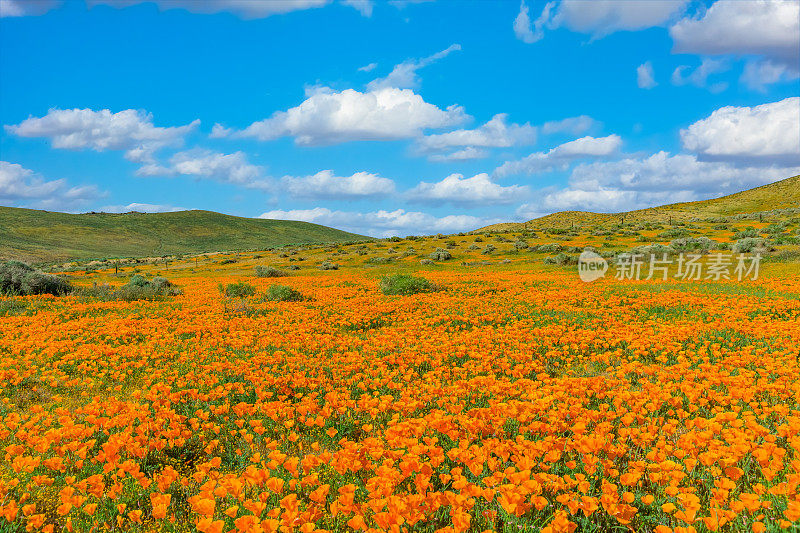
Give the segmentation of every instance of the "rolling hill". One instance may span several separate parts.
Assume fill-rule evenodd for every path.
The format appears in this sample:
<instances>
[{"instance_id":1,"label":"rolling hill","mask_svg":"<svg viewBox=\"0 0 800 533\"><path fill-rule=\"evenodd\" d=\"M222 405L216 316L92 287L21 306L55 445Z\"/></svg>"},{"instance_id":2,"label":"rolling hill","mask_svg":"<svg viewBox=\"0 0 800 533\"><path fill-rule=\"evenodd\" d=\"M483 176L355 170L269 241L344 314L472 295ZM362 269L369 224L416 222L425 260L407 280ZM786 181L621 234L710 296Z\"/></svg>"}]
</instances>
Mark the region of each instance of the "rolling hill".
<instances>
[{"instance_id":1,"label":"rolling hill","mask_svg":"<svg viewBox=\"0 0 800 533\"><path fill-rule=\"evenodd\" d=\"M671 221L680 221L698 217L705 218L789 208L800 208L800 176L795 176L780 181L718 198L706 200L671 204L657 207L619 213L598 213L579 211L564 211L551 214L522 223L500 223L484 227L474 231L517 231L545 227L594 226L620 222L624 218L624 222L654 222L665 223Z\"/></svg>"},{"instance_id":2,"label":"rolling hill","mask_svg":"<svg viewBox=\"0 0 800 533\"><path fill-rule=\"evenodd\" d=\"M198 210L151 214L137 213L112 214L102 213L73 214L7 207L0 207L0 259L17 259L38 263L58 261L121 257L142 257L204 252L261 249L289 244L303 244L337 242L368 239L363 236L307 222L245 218Z\"/></svg>"}]
</instances>

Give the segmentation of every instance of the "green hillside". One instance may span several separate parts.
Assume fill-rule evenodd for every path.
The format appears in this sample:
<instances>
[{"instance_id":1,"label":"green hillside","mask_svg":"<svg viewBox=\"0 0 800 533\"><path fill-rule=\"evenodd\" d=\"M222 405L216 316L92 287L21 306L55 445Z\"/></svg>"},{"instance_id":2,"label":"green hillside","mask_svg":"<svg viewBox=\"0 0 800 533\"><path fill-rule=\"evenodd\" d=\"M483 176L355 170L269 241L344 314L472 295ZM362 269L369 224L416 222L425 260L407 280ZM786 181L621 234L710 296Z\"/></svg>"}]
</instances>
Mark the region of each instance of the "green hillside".
<instances>
[{"instance_id":1,"label":"green hillside","mask_svg":"<svg viewBox=\"0 0 800 533\"><path fill-rule=\"evenodd\" d=\"M796 208L800 207L800 176L795 176L780 181L718 198L700 201L679 203L620 213L598 213L578 211L568 211L558 212L522 223L500 223L482 228L476 231L519 231L526 228L581 226L593 226L622 221L623 216L626 222L643 222L666 223L670 221L680 221L698 217L703 218L767 211L775 209Z\"/></svg>"},{"instance_id":2,"label":"green hillside","mask_svg":"<svg viewBox=\"0 0 800 533\"><path fill-rule=\"evenodd\" d=\"M72 214L6 207L0 207L0 259L17 259L33 262L44 262L121 257L146 257L179 254L266 248L290 244L305 244L361 240L367 237L307 222L245 218L198 210L150 214L136 213L114 214L98 213Z\"/></svg>"}]
</instances>

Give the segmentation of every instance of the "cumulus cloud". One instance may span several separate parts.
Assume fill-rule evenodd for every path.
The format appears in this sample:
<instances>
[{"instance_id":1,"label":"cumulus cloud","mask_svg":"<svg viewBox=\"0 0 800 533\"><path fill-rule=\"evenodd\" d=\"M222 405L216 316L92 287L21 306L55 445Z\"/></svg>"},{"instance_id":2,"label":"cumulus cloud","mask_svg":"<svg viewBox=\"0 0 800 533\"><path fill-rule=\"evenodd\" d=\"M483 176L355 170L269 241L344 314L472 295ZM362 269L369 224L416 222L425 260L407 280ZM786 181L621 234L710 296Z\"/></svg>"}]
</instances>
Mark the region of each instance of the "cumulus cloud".
<instances>
[{"instance_id":1,"label":"cumulus cloud","mask_svg":"<svg viewBox=\"0 0 800 533\"><path fill-rule=\"evenodd\" d=\"M573 135L579 135L599 126L601 124L591 117L586 115L575 116L556 121L551 121L544 123L541 127L541 132L548 135L551 134L565 133Z\"/></svg>"},{"instance_id":2,"label":"cumulus cloud","mask_svg":"<svg viewBox=\"0 0 800 533\"><path fill-rule=\"evenodd\" d=\"M167 205L143 203L134 203L136 202L125 205L110 205L100 208L100 211L110 213L126 213L130 212L151 213L173 212L185 210L184 208Z\"/></svg>"},{"instance_id":3,"label":"cumulus cloud","mask_svg":"<svg viewBox=\"0 0 800 533\"><path fill-rule=\"evenodd\" d=\"M37 173L18 164L0 161L0 204L11 206L18 206L33 207L43 209L73 209L103 196L96 186L70 186L65 179L47 180Z\"/></svg>"},{"instance_id":4,"label":"cumulus cloud","mask_svg":"<svg viewBox=\"0 0 800 533\"><path fill-rule=\"evenodd\" d=\"M428 57L420 59L409 59L395 66L388 76L383 78L379 78L372 81L366 86L371 91L387 88L406 88L410 89L417 88L420 83L420 79L417 73L418 70L431 64L445 57L455 51L461 50L460 44L453 44L447 48Z\"/></svg>"},{"instance_id":5,"label":"cumulus cloud","mask_svg":"<svg viewBox=\"0 0 800 533\"><path fill-rule=\"evenodd\" d=\"M89 109L51 109L44 117L30 117L16 125L4 126L8 132L23 137L44 137L50 139L53 147L72 150L89 149L97 151L116 150L125 151L125 158L135 162L152 162L153 152L163 147L180 145L186 135L196 129L200 122L196 120L187 125L175 127L157 127L153 125L153 119L150 113L129 109L114 113L107 109L96 111Z\"/></svg>"},{"instance_id":6,"label":"cumulus cloud","mask_svg":"<svg viewBox=\"0 0 800 533\"><path fill-rule=\"evenodd\" d=\"M539 191L538 202L524 205L517 211L520 216L536 215L562 210L586 210L606 212L616 212L644 208L671 203L697 200L736 192L770 183L800 173L800 167L785 167L779 165L741 168L728 163L700 161L696 156L683 154L673 155L663 151L644 158L628 158L617 161L585 163L577 165L573 170L569 179L569 186L563 189L552 189Z\"/></svg>"},{"instance_id":7,"label":"cumulus cloud","mask_svg":"<svg viewBox=\"0 0 800 533\"><path fill-rule=\"evenodd\" d=\"M323 7L330 4L332 0L268 0L264 1L244 0L87 0L87 5L91 7L99 4L122 8L143 3L154 3L162 10L183 9L196 14L213 14L227 12L246 20L263 18L278 14L282 14L294 11ZM372 11L372 2L368 0L344 0L343 4L353 7L365 16L370 16Z\"/></svg>"},{"instance_id":8,"label":"cumulus cloud","mask_svg":"<svg viewBox=\"0 0 800 533\"><path fill-rule=\"evenodd\" d=\"M650 89L656 86L657 84L655 80L653 67L651 61L646 61L646 62L638 66L636 70L637 74L637 84L639 88Z\"/></svg>"},{"instance_id":9,"label":"cumulus cloud","mask_svg":"<svg viewBox=\"0 0 800 533\"><path fill-rule=\"evenodd\" d=\"M669 30L674 43L674 52L708 55L760 55L783 63L796 72L800 58L800 4L795 0L718 0L706 11L678 21Z\"/></svg>"},{"instance_id":10,"label":"cumulus cloud","mask_svg":"<svg viewBox=\"0 0 800 533\"><path fill-rule=\"evenodd\" d=\"M673 73L671 80L673 85L680 86L690 84L702 88L706 88L713 93L720 93L728 87L727 82L719 82L708 85L708 76L727 71L729 67L729 63L723 59L716 59L704 58L699 66L692 71L687 75L683 75L690 67L683 65L676 68Z\"/></svg>"},{"instance_id":11,"label":"cumulus cloud","mask_svg":"<svg viewBox=\"0 0 800 533\"><path fill-rule=\"evenodd\" d=\"M265 177L263 168L249 163L245 154L240 151L229 154L219 153L200 148L176 153L170 158L168 167L157 164L151 164L145 165L138 170L136 174L143 177L162 176L189 176L201 179L209 179L250 189L270 190L274 189L274 183L269 178Z\"/></svg>"},{"instance_id":12,"label":"cumulus cloud","mask_svg":"<svg viewBox=\"0 0 800 533\"><path fill-rule=\"evenodd\" d=\"M527 123L521 125L507 122L507 114L497 114L490 120L478 128L472 129L462 129L440 134L431 134L417 140L417 148L422 152L440 152L456 147L507 147L532 144L536 139L536 128Z\"/></svg>"},{"instance_id":13,"label":"cumulus cloud","mask_svg":"<svg viewBox=\"0 0 800 533\"><path fill-rule=\"evenodd\" d=\"M276 112L272 117L252 124L244 130L234 135L241 137L253 137L266 141L292 135L298 145L314 145L331 144L359 140L388 140L417 137L426 129L434 129L461 124L469 118L460 106L453 105L443 110L425 101L410 89L384 88L365 92L348 89L337 93L329 89L319 89L298 106L285 111Z\"/></svg>"},{"instance_id":14,"label":"cumulus cloud","mask_svg":"<svg viewBox=\"0 0 800 533\"><path fill-rule=\"evenodd\" d=\"M526 157L516 161L508 161L494 171L494 177L502 177L518 174L532 174L560 169L565 171L575 160L605 157L618 153L623 140L617 135L610 136L597 138L588 136L562 144L546 152L535 152Z\"/></svg>"},{"instance_id":15,"label":"cumulus cloud","mask_svg":"<svg viewBox=\"0 0 800 533\"><path fill-rule=\"evenodd\" d=\"M35 1L27 0L0 0L0 18L7 17L37 16L42 15L61 5L62 0L39 0Z\"/></svg>"},{"instance_id":16,"label":"cumulus cloud","mask_svg":"<svg viewBox=\"0 0 800 533\"><path fill-rule=\"evenodd\" d=\"M800 97L791 97L783 100L751 107L742 107L728 106L718 109L705 119L699 120L680 132L681 141L684 148L701 156L706 159L729 160L748 163L770 164L778 162L792 164L800 162Z\"/></svg>"},{"instance_id":17,"label":"cumulus cloud","mask_svg":"<svg viewBox=\"0 0 800 533\"><path fill-rule=\"evenodd\" d=\"M547 24L549 28L565 27L572 31L589 34L594 38L600 38L617 31L637 31L652 27L665 25L683 13L688 0L649 0L645 2L625 0L594 0L590 2L582 0L562 0Z\"/></svg>"},{"instance_id":18,"label":"cumulus cloud","mask_svg":"<svg viewBox=\"0 0 800 533\"><path fill-rule=\"evenodd\" d=\"M518 39L528 44L536 42L542 39L544 35L544 27L550 19L552 10L556 2L548 2L544 7L541 14L535 21L531 21L528 7L523 0L520 2L520 11L513 24L514 32Z\"/></svg>"},{"instance_id":19,"label":"cumulus cloud","mask_svg":"<svg viewBox=\"0 0 800 533\"><path fill-rule=\"evenodd\" d=\"M446 163L447 162L451 162L464 161L483 158L487 157L490 153L486 150L477 148L471 146L444 154L436 154L428 156L430 161Z\"/></svg>"},{"instance_id":20,"label":"cumulus cloud","mask_svg":"<svg viewBox=\"0 0 800 533\"><path fill-rule=\"evenodd\" d=\"M452 174L435 183L421 182L406 194L407 198L413 202L435 204L451 203L457 205L473 206L482 205L508 204L517 201L528 193L527 187L513 185L504 187L492 181L489 175L485 173L481 173L466 179L462 174Z\"/></svg>"},{"instance_id":21,"label":"cumulus cloud","mask_svg":"<svg viewBox=\"0 0 800 533\"><path fill-rule=\"evenodd\" d=\"M346 177L338 177L330 170L323 170L313 175L302 177L295 177L287 176L282 179L282 183L288 193L294 197L318 199L346 199L365 198L389 195L395 192L395 185L392 180L367 172L358 172Z\"/></svg>"},{"instance_id":22,"label":"cumulus cloud","mask_svg":"<svg viewBox=\"0 0 800 533\"><path fill-rule=\"evenodd\" d=\"M763 93L767 93L767 86L777 83L795 80L800 76L800 71L789 68L784 64L767 60L750 60L745 65L740 80L744 85L753 90Z\"/></svg>"},{"instance_id":23,"label":"cumulus cloud","mask_svg":"<svg viewBox=\"0 0 800 533\"><path fill-rule=\"evenodd\" d=\"M299 210L274 210L263 213L259 218L305 221L320 224L358 233L379 237L386 237L398 235L448 233L470 230L501 221L498 219L488 219L465 215L451 215L439 217L423 212L406 211L402 209L391 211L382 210L369 212L336 211L321 207L311 209Z\"/></svg>"}]
</instances>

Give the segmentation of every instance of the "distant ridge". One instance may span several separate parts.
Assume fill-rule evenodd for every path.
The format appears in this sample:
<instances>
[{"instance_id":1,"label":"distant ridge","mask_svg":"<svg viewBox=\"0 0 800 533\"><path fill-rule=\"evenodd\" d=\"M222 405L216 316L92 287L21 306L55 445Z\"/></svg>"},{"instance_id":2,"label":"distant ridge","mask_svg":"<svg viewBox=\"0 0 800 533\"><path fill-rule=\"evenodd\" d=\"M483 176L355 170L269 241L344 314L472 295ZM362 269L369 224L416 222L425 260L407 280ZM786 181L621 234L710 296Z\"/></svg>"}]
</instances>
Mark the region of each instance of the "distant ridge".
<instances>
[{"instance_id":1,"label":"distant ridge","mask_svg":"<svg viewBox=\"0 0 800 533\"><path fill-rule=\"evenodd\" d=\"M725 216L789 208L800 208L800 176L795 176L780 181L713 199L679 203L619 213L599 213L579 211L562 211L521 223L510 222L494 224L474 231L519 231L529 228L545 227L590 226L619 222L624 217L625 222L660 222L679 221L696 217Z\"/></svg>"},{"instance_id":2,"label":"distant ridge","mask_svg":"<svg viewBox=\"0 0 800 533\"><path fill-rule=\"evenodd\" d=\"M329 243L369 239L364 236L306 222L236 217L209 211L196 210L149 214L135 212L120 214L94 213L74 214L8 207L0 207L0 259L17 259L32 262L45 262L123 257L144 257L204 252L261 249L291 244Z\"/></svg>"}]
</instances>

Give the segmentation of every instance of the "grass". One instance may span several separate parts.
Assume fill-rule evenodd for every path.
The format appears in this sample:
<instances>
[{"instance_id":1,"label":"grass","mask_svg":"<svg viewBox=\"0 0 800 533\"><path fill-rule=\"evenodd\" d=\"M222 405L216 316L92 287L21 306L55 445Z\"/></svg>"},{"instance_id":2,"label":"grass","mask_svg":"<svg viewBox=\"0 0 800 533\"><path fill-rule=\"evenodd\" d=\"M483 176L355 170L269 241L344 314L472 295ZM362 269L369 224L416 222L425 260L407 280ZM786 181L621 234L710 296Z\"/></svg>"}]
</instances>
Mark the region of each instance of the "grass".
<instances>
[{"instance_id":1,"label":"grass","mask_svg":"<svg viewBox=\"0 0 800 533\"><path fill-rule=\"evenodd\" d=\"M140 213L108 214L104 213L70 214L0 206L0 225L3 229L3 237L0 241L0 258L42 263L55 261L80 260L113 257L140 257L198 253L219 251L262 249L300 243L326 243L365 240L367 237L307 222L246 218L199 210L149 214Z\"/></svg>"}]
</instances>

